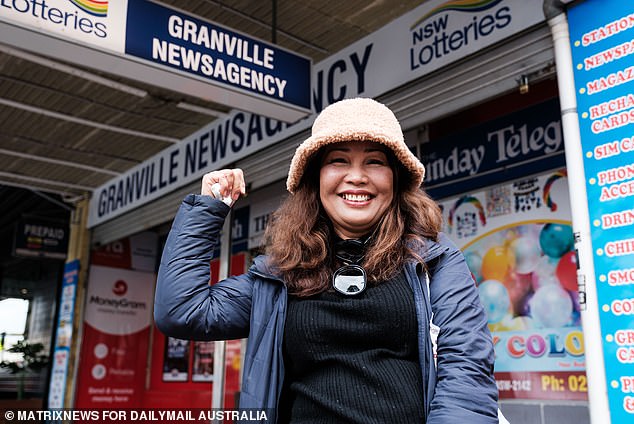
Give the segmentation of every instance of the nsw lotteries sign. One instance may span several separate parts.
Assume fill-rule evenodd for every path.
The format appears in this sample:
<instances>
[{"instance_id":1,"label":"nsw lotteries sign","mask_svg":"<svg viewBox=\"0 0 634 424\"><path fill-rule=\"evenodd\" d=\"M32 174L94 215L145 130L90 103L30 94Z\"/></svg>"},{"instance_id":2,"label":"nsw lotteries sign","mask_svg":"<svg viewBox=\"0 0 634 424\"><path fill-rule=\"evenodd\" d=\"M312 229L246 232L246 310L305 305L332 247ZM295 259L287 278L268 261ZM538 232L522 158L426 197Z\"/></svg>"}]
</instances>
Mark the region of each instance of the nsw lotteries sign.
<instances>
[{"instance_id":1,"label":"nsw lotteries sign","mask_svg":"<svg viewBox=\"0 0 634 424\"><path fill-rule=\"evenodd\" d=\"M181 91L192 85L191 78L203 84L190 94L211 100L221 99L228 105L288 121L294 121L308 114L310 107L310 81L311 63L309 59L204 20L147 0L92 1L88 0L53 0L31 1L3 0L0 4L0 20L11 24L3 28L3 41L28 50L27 36L14 36L11 27L15 25L74 43L61 50L54 48L50 41L31 47L48 56L53 50L60 58L91 67L98 67L98 61L82 55L79 46L89 46L97 51L113 53L117 56L105 59L111 72ZM165 73L152 77L151 72L158 69ZM126 60L120 64L113 60L117 58ZM142 65L151 67L139 70Z\"/></svg>"},{"instance_id":2,"label":"nsw lotteries sign","mask_svg":"<svg viewBox=\"0 0 634 424\"><path fill-rule=\"evenodd\" d=\"M615 423L631 422L634 415L634 68L634 3L617 0L587 0L569 9L570 36L577 97L588 201L600 320L611 421Z\"/></svg>"}]
</instances>

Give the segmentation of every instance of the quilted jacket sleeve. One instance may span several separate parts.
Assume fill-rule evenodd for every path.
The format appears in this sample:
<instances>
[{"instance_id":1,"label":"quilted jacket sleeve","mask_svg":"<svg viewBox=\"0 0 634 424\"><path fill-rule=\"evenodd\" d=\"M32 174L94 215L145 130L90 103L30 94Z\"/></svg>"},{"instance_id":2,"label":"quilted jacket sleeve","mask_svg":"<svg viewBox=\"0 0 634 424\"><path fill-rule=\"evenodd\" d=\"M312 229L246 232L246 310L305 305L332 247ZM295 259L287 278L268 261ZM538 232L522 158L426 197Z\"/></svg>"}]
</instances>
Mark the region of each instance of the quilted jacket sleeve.
<instances>
[{"instance_id":1,"label":"quilted jacket sleeve","mask_svg":"<svg viewBox=\"0 0 634 424\"><path fill-rule=\"evenodd\" d=\"M253 282L250 274L232 277L210 286L210 262L214 246L217 244L222 226L230 208L220 201L207 196L189 195L183 201L173 223L162 255L157 282L154 309L154 319L160 330L167 335L183 339L202 340L217 340L241 338L248 336Z\"/></svg>"},{"instance_id":2,"label":"quilted jacket sleeve","mask_svg":"<svg viewBox=\"0 0 634 424\"><path fill-rule=\"evenodd\" d=\"M446 247L432 270L432 279L430 285L430 292L433 314L433 322L440 327L437 355L437 380L427 424L458 423L482 424L487 423L498 423L497 412L498 391L493 374L494 356L494 349L491 336L487 326L487 318L478 296L477 289L461 252L446 236L441 235L441 244Z\"/></svg>"}]
</instances>

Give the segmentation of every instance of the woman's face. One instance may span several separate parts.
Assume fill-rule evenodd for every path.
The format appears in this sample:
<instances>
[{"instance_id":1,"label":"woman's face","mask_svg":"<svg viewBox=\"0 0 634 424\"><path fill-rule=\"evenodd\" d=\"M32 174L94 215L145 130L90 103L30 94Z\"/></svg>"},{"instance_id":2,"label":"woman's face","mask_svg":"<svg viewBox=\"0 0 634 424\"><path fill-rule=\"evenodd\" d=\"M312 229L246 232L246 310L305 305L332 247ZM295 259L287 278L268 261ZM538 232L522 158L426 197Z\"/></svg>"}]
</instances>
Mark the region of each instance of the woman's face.
<instances>
[{"instance_id":1,"label":"woman's face","mask_svg":"<svg viewBox=\"0 0 634 424\"><path fill-rule=\"evenodd\" d=\"M358 238L370 232L380 220L385 212L393 201L393 171L388 162L386 148L377 143L368 141L351 141L338 143L326 146L321 163L319 178L320 184L319 188L320 200L338 236L344 239Z\"/></svg>"}]
</instances>

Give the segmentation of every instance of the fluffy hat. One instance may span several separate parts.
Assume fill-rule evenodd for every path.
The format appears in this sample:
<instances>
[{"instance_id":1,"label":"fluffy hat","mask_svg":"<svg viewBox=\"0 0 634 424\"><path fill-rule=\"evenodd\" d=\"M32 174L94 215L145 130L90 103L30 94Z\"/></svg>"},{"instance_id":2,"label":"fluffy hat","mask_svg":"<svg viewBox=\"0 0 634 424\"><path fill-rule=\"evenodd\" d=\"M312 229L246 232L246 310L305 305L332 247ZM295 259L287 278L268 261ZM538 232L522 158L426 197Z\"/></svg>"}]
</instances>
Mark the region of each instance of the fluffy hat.
<instances>
[{"instance_id":1,"label":"fluffy hat","mask_svg":"<svg viewBox=\"0 0 634 424\"><path fill-rule=\"evenodd\" d=\"M312 135L298 147L292 159L287 180L287 190L292 194L297 189L307 165L316 152L326 145L346 141L372 141L382 144L391 149L399 162L409 171L413 187L419 187L424 177L425 170L422 164L406 145L401 127L393 112L384 105L370 98L355 98L340 101L332 104L325 108L315 120L312 127Z\"/></svg>"}]
</instances>

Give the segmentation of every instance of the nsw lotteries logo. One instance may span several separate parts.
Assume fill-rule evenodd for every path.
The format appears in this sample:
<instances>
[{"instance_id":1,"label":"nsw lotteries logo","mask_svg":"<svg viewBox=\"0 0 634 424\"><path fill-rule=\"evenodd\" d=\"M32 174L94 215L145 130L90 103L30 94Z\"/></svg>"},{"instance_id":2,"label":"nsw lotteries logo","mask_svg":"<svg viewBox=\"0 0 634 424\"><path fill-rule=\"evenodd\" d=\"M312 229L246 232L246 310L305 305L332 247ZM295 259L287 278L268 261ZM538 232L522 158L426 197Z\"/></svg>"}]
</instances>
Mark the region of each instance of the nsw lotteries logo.
<instances>
[{"instance_id":1,"label":"nsw lotteries logo","mask_svg":"<svg viewBox=\"0 0 634 424\"><path fill-rule=\"evenodd\" d=\"M87 42L94 44L96 40L92 37L103 39L108 39L108 20L116 21L116 15L122 13L120 2L115 3L108 18L109 6L109 0L0 0L0 15L27 25L35 27L39 30L54 32L64 37L69 37L81 42ZM103 44L99 40L98 45L103 48Z\"/></svg>"},{"instance_id":2,"label":"nsw lotteries logo","mask_svg":"<svg viewBox=\"0 0 634 424\"><path fill-rule=\"evenodd\" d=\"M480 12L492 8L503 0L452 0L441 4L426 13L413 24L410 29L412 30L432 16L451 11L466 12Z\"/></svg>"},{"instance_id":3,"label":"nsw lotteries logo","mask_svg":"<svg viewBox=\"0 0 634 424\"><path fill-rule=\"evenodd\" d=\"M68 0L80 9L87 13L97 17L106 17L108 12L108 0L105 1L101 0Z\"/></svg>"},{"instance_id":4,"label":"nsw lotteries logo","mask_svg":"<svg viewBox=\"0 0 634 424\"><path fill-rule=\"evenodd\" d=\"M128 290L128 287L126 282L122 280L117 280L114 284L112 290L113 293L118 296L122 296L126 294Z\"/></svg>"},{"instance_id":5,"label":"nsw lotteries logo","mask_svg":"<svg viewBox=\"0 0 634 424\"><path fill-rule=\"evenodd\" d=\"M476 49L478 44L485 43L488 36L495 36L512 22L510 5L499 0L450 0L428 10L411 24L409 30L411 34L410 65L411 70L427 66L436 60L444 59L449 61L447 57L457 52L457 57L461 57L459 51L463 50L465 54Z\"/></svg>"}]
</instances>

